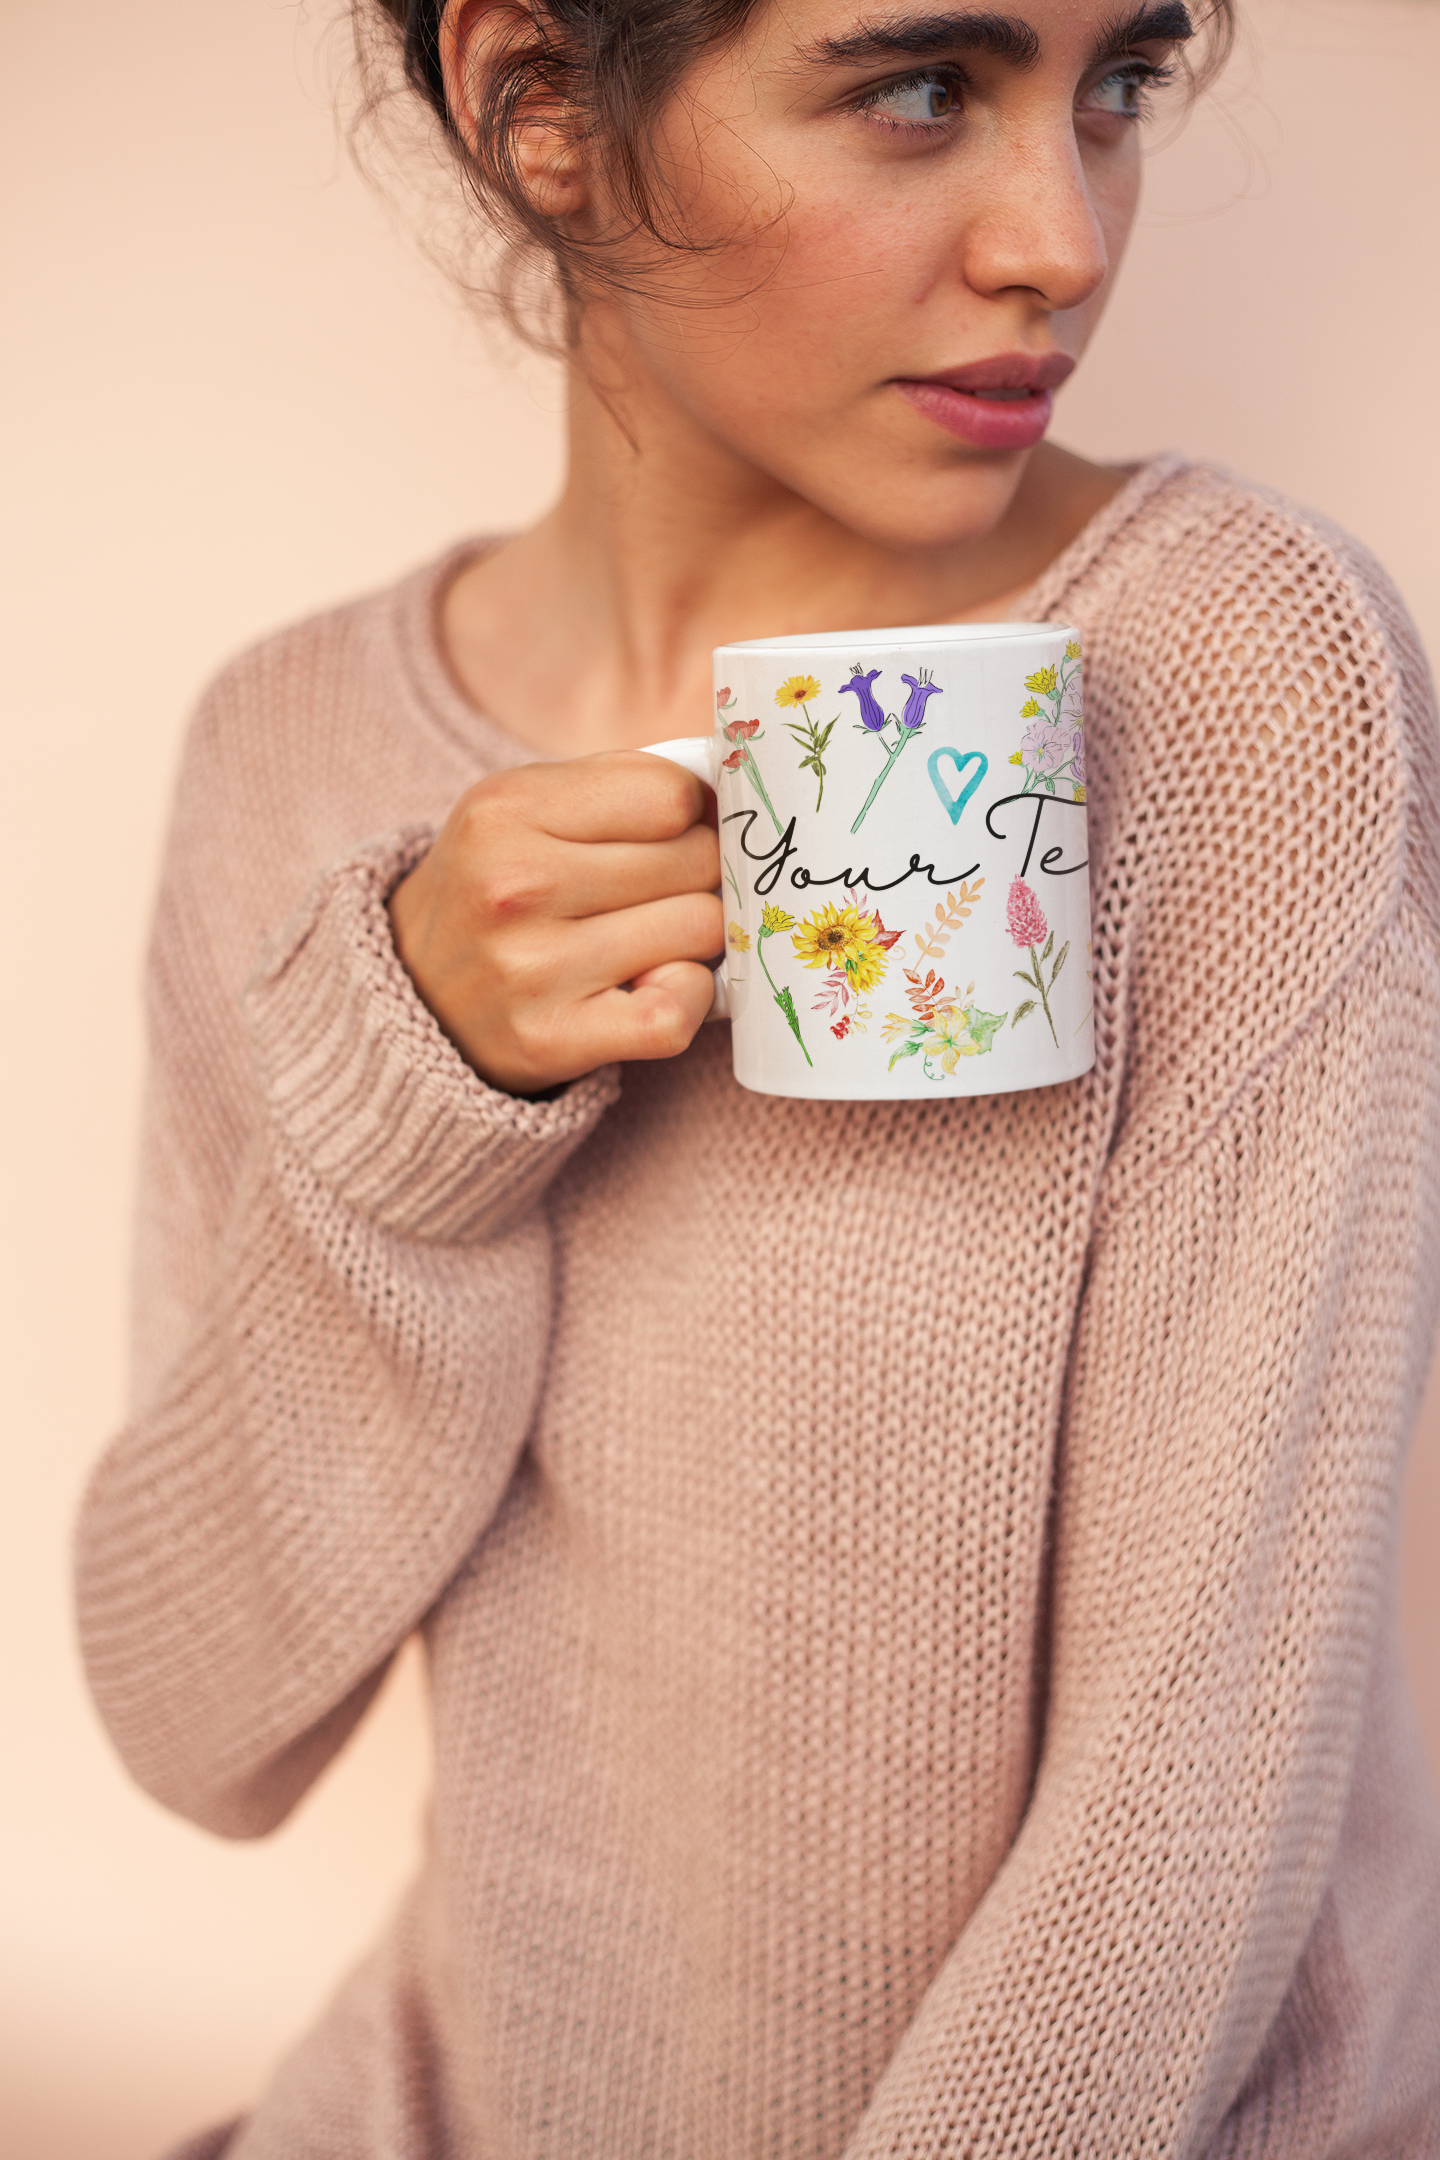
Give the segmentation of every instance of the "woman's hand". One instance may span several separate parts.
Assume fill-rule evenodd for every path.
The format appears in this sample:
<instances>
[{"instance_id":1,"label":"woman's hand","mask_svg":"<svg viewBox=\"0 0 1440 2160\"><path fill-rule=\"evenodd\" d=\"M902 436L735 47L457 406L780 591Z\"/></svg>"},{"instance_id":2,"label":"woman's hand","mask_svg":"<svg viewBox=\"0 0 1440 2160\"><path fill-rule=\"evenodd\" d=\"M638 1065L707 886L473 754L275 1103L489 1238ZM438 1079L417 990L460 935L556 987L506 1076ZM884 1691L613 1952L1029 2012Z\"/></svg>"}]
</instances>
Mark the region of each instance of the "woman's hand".
<instances>
[{"instance_id":1,"label":"woman's hand","mask_svg":"<svg viewBox=\"0 0 1440 2160\"><path fill-rule=\"evenodd\" d=\"M724 949L718 838L704 818L708 795L697 779L667 760L637 751L513 769L482 780L460 798L429 853L393 892L390 911L399 956L436 1020L483 1080L514 1094L535 1094L613 1061L671 1057L686 1049L709 1010L714 984L705 963Z\"/></svg>"}]
</instances>

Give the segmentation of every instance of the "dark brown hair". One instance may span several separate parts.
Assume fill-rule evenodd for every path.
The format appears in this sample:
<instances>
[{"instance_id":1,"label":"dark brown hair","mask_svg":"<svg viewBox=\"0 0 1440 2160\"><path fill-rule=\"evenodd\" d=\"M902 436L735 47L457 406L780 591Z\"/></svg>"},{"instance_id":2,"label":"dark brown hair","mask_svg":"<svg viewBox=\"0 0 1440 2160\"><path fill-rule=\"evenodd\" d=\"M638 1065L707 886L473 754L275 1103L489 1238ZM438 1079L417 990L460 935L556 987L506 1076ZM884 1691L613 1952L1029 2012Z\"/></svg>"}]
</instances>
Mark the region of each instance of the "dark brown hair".
<instances>
[{"instance_id":1,"label":"dark brown hair","mask_svg":"<svg viewBox=\"0 0 1440 2160\"><path fill-rule=\"evenodd\" d=\"M494 291L508 320L531 342L554 349L571 341L583 292L602 286L634 291L637 283L629 242L637 236L690 252L696 246L674 215L654 157L654 124L673 92L702 52L738 38L760 0L508 0L517 36L480 87L473 147L461 142L446 105L438 33L447 0L355 0L360 15L380 9L400 36L404 74L444 128L470 190L503 249ZM527 114L558 111L600 151L622 212L622 231L598 242L569 235L535 206L522 180L513 151L516 123ZM1192 95L1213 77L1234 42L1234 0L1212 0L1201 21L1200 62L1181 61ZM546 288L560 299L560 323L544 321Z\"/></svg>"}]
</instances>

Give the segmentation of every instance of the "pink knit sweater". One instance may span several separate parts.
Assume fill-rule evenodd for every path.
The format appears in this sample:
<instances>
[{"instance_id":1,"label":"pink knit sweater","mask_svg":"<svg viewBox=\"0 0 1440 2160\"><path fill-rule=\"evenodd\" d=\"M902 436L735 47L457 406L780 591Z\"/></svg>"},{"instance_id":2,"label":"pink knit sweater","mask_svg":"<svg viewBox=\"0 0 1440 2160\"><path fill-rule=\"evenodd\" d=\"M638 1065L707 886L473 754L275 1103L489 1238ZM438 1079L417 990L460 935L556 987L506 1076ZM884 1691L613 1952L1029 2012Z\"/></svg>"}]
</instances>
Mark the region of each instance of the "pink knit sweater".
<instances>
[{"instance_id":1,"label":"pink knit sweater","mask_svg":"<svg viewBox=\"0 0 1440 2160\"><path fill-rule=\"evenodd\" d=\"M1224 474L1166 459L1144 467L1028 595L1021 613L1075 621L1086 635L1098 1065L1084 1081L1000 1098L845 1104L766 1099L734 1085L723 1025L675 1061L596 1073L541 1105L492 1092L443 1039L395 960L383 900L465 784L528 755L461 698L436 647L436 597L462 555L261 646L217 683L190 737L154 938L136 1412L95 1475L79 1539L83 1634L97 1701L136 1778L172 1807L228 1836L263 1835L341 1747L410 1632L427 1642L438 1760L427 1865L392 1926L227 2148L254 2160L905 2160L960 2155L1418 2160L1440 2155L1440 1832L1398 1670L1393 1606L1396 1493L1440 1293L1440 866L1435 715L1415 636L1382 575L1343 534Z\"/></svg>"}]
</instances>

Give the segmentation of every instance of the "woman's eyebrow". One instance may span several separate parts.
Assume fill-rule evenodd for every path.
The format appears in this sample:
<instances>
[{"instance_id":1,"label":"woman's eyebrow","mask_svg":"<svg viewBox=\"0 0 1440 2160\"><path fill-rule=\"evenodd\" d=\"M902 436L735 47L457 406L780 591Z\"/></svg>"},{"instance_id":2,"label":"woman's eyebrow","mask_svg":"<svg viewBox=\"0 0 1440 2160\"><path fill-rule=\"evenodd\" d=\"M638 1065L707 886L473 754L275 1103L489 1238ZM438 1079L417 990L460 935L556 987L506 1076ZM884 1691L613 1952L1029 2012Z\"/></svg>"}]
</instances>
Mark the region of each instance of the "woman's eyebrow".
<instances>
[{"instance_id":1,"label":"woman's eyebrow","mask_svg":"<svg viewBox=\"0 0 1440 2160\"><path fill-rule=\"evenodd\" d=\"M1156 0L1156 4L1138 6L1127 16L1116 16L1103 25L1092 48L1091 65L1095 66L1125 53L1144 42L1182 43L1194 36L1194 26L1186 6L1179 0Z\"/></svg>"},{"instance_id":2,"label":"woman's eyebrow","mask_svg":"<svg viewBox=\"0 0 1440 2160\"><path fill-rule=\"evenodd\" d=\"M822 38L804 52L804 59L832 64L873 64L896 58L915 60L939 59L961 50L980 50L1020 68L1032 67L1040 56L1040 39L1034 28L1021 18L994 12L965 9L938 14L896 15L869 22L846 36ZM1137 6L1128 16L1114 16L1100 29L1092 49L1093 66L1147 41L1184 42L1194 34L1191 18L1182 0L1153 0L1153 4Z\"/></svg>"},{"instance_id":3,"label":"woman's eyebrow","mask_svg":"<svg viewBox=\"0 0 1440 2160\"><path fill-rule=\"evenodd\" d=\"M1040 40L1033 27L1018 17L966 9L940 14L894 15L865 24L847 36L820 39L802 53L803 59L831 64L872 64L895 58L924 60L942 58L959 50L983 50L1018 67L1029 67L1039 58Z\"/></svg>"}]
</instances>

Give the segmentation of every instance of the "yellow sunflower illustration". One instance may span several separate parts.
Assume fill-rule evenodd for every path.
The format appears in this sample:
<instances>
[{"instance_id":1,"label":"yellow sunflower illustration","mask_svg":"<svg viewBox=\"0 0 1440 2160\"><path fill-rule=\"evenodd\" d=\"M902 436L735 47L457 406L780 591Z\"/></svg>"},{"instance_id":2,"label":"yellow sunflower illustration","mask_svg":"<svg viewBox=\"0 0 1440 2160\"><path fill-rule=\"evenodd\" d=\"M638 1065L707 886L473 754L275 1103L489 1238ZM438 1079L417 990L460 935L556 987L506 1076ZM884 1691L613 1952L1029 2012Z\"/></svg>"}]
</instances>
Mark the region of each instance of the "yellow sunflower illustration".
<instances>
[{"instance_id":1,"label":"yellow sunflower illustration","mask_svg":"<svg viewBox=\"0 0 1440 2160\"><path fill-rule=\"evenodd\" d=\"M847 964L846 971L853 990L858 995L873 989L884 977L886 970L885 949L879 942L872 938L862 945L854 960Z\"/></svg>"},{"instance_id":2,"label":"yellow sunflower illustration","mask_svg":"<svg viewBox=\"0 0 1440 2160\"><path fill-rule=\"evenodd\" d=\"M796 953L807 968L843 970L857 995L873 989L886 973L886 952L892 939L882 932L873 914L863 914L856 905L829 902L806 919L791 938Z\"/></svg>"},{"instance_id":3,"label":"yellow sunflower illustration","mask_svg":"<svg viewBox=\"0 0 1440 2160\"><path fill-rule=\"evenodd\" d=\"M730 948L740 953L748 952L751 947L751 938L738 920L731 920L728 926L728 943Z\"/></svg>"},{"instance_id":4,"label":"yellow sunflower illustration","mask_svg":"<svg viewBox=\"0 0 1440 2160\"><path fill-rule=\"evenodd\" d=\"M821 685L817 679L808 675L795 675L783 682L775 694L775 704L785 708L792 708L805 705L820 694Z\"/></svg>"},{"instance_id":5,"label":"yellow sunflower illustration","mask_svg":"<svg viewBox=\"0 0 1440 2160\"><path fill-rule=\"evenodd\" d=\"M839 905L830 901L801 923L792 940L796 953L808 968L842 968L858 957L867 940L867 923L854 904Z\"/></svg>"}]
</instances>

